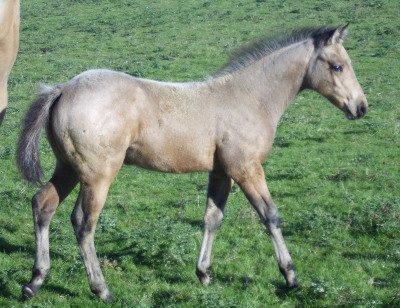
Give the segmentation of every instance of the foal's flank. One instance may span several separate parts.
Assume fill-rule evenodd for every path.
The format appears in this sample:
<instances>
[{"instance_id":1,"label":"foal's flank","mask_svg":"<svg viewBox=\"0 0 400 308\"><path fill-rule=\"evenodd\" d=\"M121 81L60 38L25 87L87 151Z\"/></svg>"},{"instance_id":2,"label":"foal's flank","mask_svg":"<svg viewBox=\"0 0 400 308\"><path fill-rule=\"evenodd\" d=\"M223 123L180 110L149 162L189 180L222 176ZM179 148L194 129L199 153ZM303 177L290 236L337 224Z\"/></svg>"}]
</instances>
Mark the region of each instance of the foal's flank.
<instances>
[{"instance_id":1,"label":"foal's flank","mask_svg":"<svg viewBox=\"0 0 400 308\"><path fill-rule=\"evenodd\" d=\"M269 232L274 247L279 269L284 277L288 288L296 288L298 284L292 260L282 235L278 211L269 192L261 163L270 151L280 117L296 94L305 89L317 91L342 110L349 119L362 118L367 110L367 101L352 69L350 59L342 44L347 31L345 25L334 28L301 29L279 39L267 38L243 49L213 78L201 82L171 83L135 78L123 73L106 70L92 70L84 72L71 80L43 92L28 111L17 149L17 162L22 175L30 182L41 182L39 140L42 127L46 127L48 140L57 159L55 171L51 179L33 198L36 249L31 281L23 287L23 295L29 299L37 294L50 268L48 226L59 204L79 182L80 190L71 218L86 269L91 291L107 302L115 299L106 284L99 265L94 244L95 227L111 184L123 163L132 164L155 171L180 173L202 171L209 173L207 201L204 217L204 235L195 271L201 283L209 285L212 245L223 216L224 209L232 184L237 182Z\"/></svg>"}]
</instances>

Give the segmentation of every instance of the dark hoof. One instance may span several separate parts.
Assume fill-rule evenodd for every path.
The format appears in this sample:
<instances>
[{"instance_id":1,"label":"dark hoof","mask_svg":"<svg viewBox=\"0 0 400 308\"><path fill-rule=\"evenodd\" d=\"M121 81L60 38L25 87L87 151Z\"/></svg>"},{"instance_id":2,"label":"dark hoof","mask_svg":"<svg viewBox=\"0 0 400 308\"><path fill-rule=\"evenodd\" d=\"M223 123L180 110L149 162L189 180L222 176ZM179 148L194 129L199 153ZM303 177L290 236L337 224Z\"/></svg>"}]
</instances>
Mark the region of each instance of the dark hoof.
<instances>
[{"instance_id":1,"label":"dark hoof","mask_svg":"<svg viewBox=\"0 0 400 308\"><path fill-rule=\"evenodd\" d=\"M101 299L106 303L111 303L115 301L116 300L114 296L111 294L109 295L105 298Z\"/></svg>"},{"instance_id":2,"label":"dark hoof","mask_svg":"<svg viewBox=\"0 0 400 308\"><path fill-rule=\"evenodd\" d=\"M197 275L200 282L205 286L206 286L210 285L211 281L210 275L207 273L205 273L199 270L196 270L196 275Z\"/></svg>"},{"instance_id":3,"label":"dark hoof","mask_svg":"<svg viewBox=\"0 0 400 308\"><path fill-rule=\"evenodd\" d=\"M295 289L300 287L300 285L296 279L293 279L295 280L291 283L286 283L287 290L288 289L290 290Z\"/></svg>"},{"instance_id":4,"label":"dark hoof","mask_svg":"<svg viewBox=\"0 0 400 308\"><path fill-rule=\"evenodd\" d=\"M209 286L211 282L211 279L209 275L205 275L201 277L199 277L200 282L205 286Z\"/></svg>"},{"instance_id":5,"label":"dark hoof","mask_svg":"<svg viewBox=\"0 0 400 308\"><path fill-rule=\"evenodd\" d=\"M105 289L100 292L97 292L91 291L95 294L104 302L106 303L110 303L114 301L115 301L115 297L112 294L108 289Z\"/></svg>"},{"instance_id":6,"label":"dark hoof","mask_svg":"<svg viewBox=\"0 0 400 308\"><path fill-rule=\"evenodd\" d=\"M33 287L28 284L26 284L22 289L22 294L24 298L25 299L27 300L33 298L38 292L38 288Z\"/></svg>"}]
</instances>

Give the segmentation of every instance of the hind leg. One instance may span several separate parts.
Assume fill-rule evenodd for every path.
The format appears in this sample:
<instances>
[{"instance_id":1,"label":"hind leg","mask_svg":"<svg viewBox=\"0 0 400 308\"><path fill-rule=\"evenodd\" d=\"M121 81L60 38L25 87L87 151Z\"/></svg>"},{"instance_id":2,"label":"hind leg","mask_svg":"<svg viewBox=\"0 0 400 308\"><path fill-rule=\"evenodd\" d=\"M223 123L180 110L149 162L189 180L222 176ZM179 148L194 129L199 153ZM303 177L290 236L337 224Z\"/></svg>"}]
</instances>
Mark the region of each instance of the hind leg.
<instances>
[{"instance_id":1,"label":"hind leg","mask_svg":"<svg viewBox=\"0 0 400 308\"><path fill-rule=\"evenodd\" d=\"M58 162L55 169L53 176L50 180L32 199L32 205L35 233L35 237L36 249L34 266L32 270L32 280L24 286L22 290L23 296L27 298L31 298L37 294L47 275L50 268L49 245L49 226L51 219L55 212L58 206L72 190L76 185L78 181L76 174L70 167Z\"/></svg>"},{"instance_id":2,"label":"hind leg","mask_svg":"<svg viewBox=\"0 0 400 308\"><path fill-rule=\"evenodd\" d=\"M113 178L107 177L103 177L100 179L92 180L89 182L86 181L81 184L81 188L71 219L75 232L85 266L91 291L98 296L104 301L109 302L114 300L114 298L107 286L97 258L94 242L94 235L97 222L101 211L105 202L110 185Z\"/></svg>"},{"instance_id":3,"label":"hind leg","mask_svg":"<svg viewBox=\"0 0 400 308\"><path fill-rule=\"evenodd\" d=\"M216 232L218 229L222 221L224 208L233 182L230 177L223 173L217 173L213 172L209 174L209 179L206 210L204 217L204 232L202 244L196 268L196 273L200 281L204 285L208 285L210 282L209 269L211 262L211 251Z\"/></svg>"}]
</instances>

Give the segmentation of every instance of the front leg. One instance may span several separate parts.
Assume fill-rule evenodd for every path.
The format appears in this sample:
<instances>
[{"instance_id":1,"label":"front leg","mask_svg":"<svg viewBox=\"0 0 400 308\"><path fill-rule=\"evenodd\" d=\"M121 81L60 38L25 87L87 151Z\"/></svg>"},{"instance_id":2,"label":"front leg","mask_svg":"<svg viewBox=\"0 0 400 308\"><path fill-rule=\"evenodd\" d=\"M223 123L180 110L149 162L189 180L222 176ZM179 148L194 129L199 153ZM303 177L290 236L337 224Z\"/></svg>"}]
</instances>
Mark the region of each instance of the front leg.
<instances>
[{"instance_id":1,"label":"front leg","mask_svg":"<svg viewBox=\"0 0 400 308\"><path fill-rule=\"evenodd\" d=\"M249 201L258 213L262 222L267 228L274 247L280 271L285 278L287 287L291 289L299 286L296 277L292 260L285 243L280 227L280 220L277 208L273 202L266 183L263 170L261 165L257 165L256 167L247 169L254 172L249 172L245 178L240 178L236 180Z\"/></svg>"},{"instance_id":2,"label":"front leg","mask_svg":"<svg viewBox=\"0 0 400 308\"><path fill-rule=\"evenodd\" d=\"M233 182L225 173L219 173L213 172L209 174L209 179L206 210L204 217L204 232L202 244L196 268L196 273L200 281L204 285L209 285L210 283L209 269L211 264L211 255L212 247L216 232L218 229L222 221L224 208Z\"/></svg>"}]
</instances>

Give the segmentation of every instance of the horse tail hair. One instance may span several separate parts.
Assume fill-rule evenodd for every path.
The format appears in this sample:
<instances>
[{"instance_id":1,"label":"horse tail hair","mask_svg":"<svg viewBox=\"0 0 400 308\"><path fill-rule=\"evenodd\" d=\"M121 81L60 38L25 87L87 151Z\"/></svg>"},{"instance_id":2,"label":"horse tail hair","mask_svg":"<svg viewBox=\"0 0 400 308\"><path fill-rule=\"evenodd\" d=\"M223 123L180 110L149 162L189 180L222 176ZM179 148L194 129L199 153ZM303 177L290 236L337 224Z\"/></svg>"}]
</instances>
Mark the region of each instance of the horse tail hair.
<instances>
[{"instance_id":1,"label":"horse tail hair","mask_svg":"<svg viewBox=\"0 0 400 308\"><path fill-rule=\"evenodd\" d=\"M37 98L32 104L28 110L24 120L21 134L18 142L16 154L18 168L23 178L29 182L37 185L41 185L43 184L41 180L43 173L42 167L40 161L40 145L39 143L42 129L45 125L47 127L49 123L51 108L61 95L62 91L60 87L55 87L53 88L47 87L39 94Z\"/></svg>"}]
</instances>

